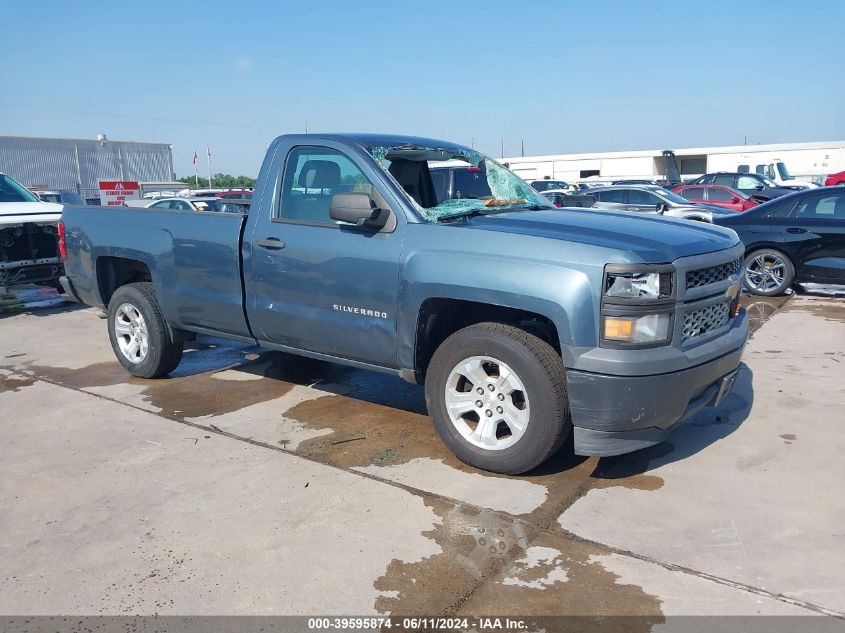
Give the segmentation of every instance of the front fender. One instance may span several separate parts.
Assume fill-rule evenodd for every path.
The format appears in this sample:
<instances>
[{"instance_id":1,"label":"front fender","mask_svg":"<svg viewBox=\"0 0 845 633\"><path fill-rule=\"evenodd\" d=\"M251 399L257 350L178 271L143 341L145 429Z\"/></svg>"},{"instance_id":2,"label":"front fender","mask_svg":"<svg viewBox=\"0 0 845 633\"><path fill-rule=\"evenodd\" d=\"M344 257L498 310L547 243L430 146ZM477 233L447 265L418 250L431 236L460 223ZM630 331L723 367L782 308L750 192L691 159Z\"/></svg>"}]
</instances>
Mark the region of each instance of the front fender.
<instances>
[{"instance_id":1,"label":"front fender","mask_svg":"<svg viewBox=\"0 0 845 633\"><path fill-rule=\"evenodd\" d=\"M556 327L564 363L572 362L574 348L596 346L598 311L593 286L586 272L526 258L505 258L491 254L457 252L449 250L426 250L417 252L408 257L404 266L404 281L400 294L398 334L400 367L413 368L418 319L422 305L427 299L438 298L462 300L529 311L548 318Z\"/></svg>"}]
</instances>

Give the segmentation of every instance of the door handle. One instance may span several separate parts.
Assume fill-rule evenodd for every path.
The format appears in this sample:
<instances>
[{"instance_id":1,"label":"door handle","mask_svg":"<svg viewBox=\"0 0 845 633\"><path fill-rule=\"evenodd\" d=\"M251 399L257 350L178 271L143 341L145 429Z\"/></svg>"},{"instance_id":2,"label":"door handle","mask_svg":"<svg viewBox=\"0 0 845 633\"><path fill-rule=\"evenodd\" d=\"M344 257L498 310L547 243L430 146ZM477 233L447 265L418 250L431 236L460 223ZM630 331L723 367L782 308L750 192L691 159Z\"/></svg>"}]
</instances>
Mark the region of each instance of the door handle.
<instances>
[{"instance_id":1,"label":"door handle","mask_svg":"<svg viewBox=\"0 0 845 633\"><path fill-rule=\"evenodd\" d=\"M788 233L797 234L801 234L809 232L806 229L798 227L790 227L785 229Z\"/></svg>"},{"instance_id":2,"label":"door handle","mask_svg":"<svg viewBox=\"0 0 845 633\"><path fill-rule=\"evenodd\" d=\"M256 241L256 245L266 249L275 250L283 249L285 246L285 242L277 238L272 237L264 239L260 239Z\"/></svg>"}]
</instances>

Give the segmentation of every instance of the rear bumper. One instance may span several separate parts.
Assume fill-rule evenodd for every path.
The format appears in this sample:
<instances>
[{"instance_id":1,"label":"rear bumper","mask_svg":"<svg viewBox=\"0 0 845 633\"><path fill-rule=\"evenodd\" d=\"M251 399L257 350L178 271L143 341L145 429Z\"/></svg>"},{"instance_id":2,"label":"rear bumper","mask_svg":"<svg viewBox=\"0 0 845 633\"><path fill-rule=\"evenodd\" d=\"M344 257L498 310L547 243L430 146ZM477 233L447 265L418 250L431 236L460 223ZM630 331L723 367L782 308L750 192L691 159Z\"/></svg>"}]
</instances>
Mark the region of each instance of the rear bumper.
<instances>
[{"instance_id":1,"label":"rear bumper","mask_svg":"<svg viewBox=\"0 0 845 633\"><path fill-rule=\"evenodd\" d=\"M67 276L62 276L58 278L64 292L64 296L66 300L72 302L81 303L81 302L71 281Z\"/></svg>"},{"instance_id":2,"label":"rear bumper","mask_svg":"<svg viewBox=\"0 0 845 633\"><path fill-rule=\"evenodd\" d=\"M567 382L574 433L575 453L581 455L620 455L662 442L680 424L714 401L718 393L722 379L733 372L739 365L744 348L744 344L718 358L683 371L647 376L615 376L573 371L567 371Z\"/></svg>"}]
</instances>

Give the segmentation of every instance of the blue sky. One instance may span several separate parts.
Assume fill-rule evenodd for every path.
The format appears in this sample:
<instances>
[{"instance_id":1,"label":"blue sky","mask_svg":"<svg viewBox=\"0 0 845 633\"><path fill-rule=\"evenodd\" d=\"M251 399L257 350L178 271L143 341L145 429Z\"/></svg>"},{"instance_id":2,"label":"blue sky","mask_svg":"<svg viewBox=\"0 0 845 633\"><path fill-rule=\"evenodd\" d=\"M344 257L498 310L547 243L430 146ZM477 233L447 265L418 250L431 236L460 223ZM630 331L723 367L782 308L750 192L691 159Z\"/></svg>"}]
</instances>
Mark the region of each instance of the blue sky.
<instances>
[{"instance_id":1,"label":"blue sky","mask_svg":"<svg viewBox=\"0 0 845 633\"><path fill-rule=\"evenodd\" d=\"M506 155L517 155L524 140L526 154L683 147L755 143L845 139L845 3L836 1L700 2L454 2L332 2L180 2L15 2L4 0L1 46L0 135L83 137L106 133L110 139L172 142L177 176L192 174L191 157L196 146L204 172L204 147L211 146L214 171L256 175L267 144L278 134L303 131L306 120L311 131L379 131L432 136L462 142L499 157L502 138Z\"/></svg>"}]
</instances>

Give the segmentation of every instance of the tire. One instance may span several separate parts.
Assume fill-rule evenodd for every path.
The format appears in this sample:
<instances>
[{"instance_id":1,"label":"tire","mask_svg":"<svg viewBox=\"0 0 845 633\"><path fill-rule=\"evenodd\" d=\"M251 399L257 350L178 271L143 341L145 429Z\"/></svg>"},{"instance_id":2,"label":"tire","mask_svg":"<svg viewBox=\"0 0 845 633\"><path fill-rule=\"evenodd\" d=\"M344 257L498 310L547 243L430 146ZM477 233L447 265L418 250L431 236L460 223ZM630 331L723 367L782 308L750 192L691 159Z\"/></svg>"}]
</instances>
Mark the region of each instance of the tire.
<instances>
[{"instance_id":1,"label":"tire","mask_svg":"<svg viewBox=\"0 0 845 633\"><path fill-rule=\"evenodd\" d=\"M751 294L763 296L775 296L783 294L793 284L795 276L794 266L789 257L779 250L771 248L762 248L750 252L745 259L745 267L744 284Z\"/></svg>"},{"instance_id":2,"label":"tire","mask_svg":"<svg viewBox=\"0 0 845 633\"><path fill-rule=\"evenodd\" d=\"M522 474L540 465L559 449L572 429L566 392L564 365L561 358L549 344L535 336L513 326L489 322L469 326L451 335L437 348L429 364L425 382L426 403L438 434L450 450L465 463L484 470L505 474Z\"/></svg>"},{"instance_id":3,"label":"tire","mask_svg":"<svg viewBox=\"0 0 845 633\"><path fill-rule=\"evenodd\" d=\"M122 286L115 291L109 303L108 316L108 331L113 350L118 360L130 374L143 378L155 378L163 376L174 370L181 360L183 352L183 343L173 343L170 337L166 322L159 307L152 284L148 282L140 282Z\"/></svg>"}]
</instances>

